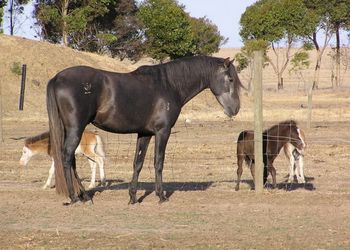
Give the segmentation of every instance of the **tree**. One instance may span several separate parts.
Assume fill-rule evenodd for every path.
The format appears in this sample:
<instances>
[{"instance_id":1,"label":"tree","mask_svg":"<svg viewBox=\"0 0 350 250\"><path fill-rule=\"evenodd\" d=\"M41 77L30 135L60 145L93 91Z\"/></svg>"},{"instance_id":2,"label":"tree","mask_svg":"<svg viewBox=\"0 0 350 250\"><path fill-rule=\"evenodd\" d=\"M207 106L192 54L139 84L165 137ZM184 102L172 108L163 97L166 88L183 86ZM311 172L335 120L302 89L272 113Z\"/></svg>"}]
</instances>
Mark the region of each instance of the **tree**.
<instances>
[{"instance_id":1,"label":"tree","mask_svg":"<svg viewBox=\"0 0 350 250\"><path fill-rule=\"evenodd\" d=\"M179 6L175 0L146 0L141 5L139 11L139 16L144 26L144 31L146 42L146 53L150 55L153 58L162 61L169 57L172 59L189 55L192 55L195 48L191 33L191 25L186 13L184 11L183 6Z\"/></svg>"},{"instance_id":2,"label":"tree","mask_svg":"<svg viewBox=\"0 0 350 250\"><path fill-rule=\"evenodd\" d=\"M138 9L134 0L38 0L35 9L35 15L38 21L38 25L42 28L42 34L45 39L55 43L61 43L79 50L102 53L106 53L112 56L118 56L122 59L126 57L136 60L142 52L142 35L140 25L136 16Z\"/></svg>"},{"instance_id":3,"label":"tree","mask_svg":"<svg viewBox=\"0 0 350 250\"><path fill-rule=\"evenodd\" d=\"M329 1L317 0L304 0L304 4L308 10L308 15L313 16L316 22L313 30L310 34L306 36L313 44L315 48L317 53L316 62L313 79L312 88L317 90L319 82L319 76L321 65L322 57L326 48L330 41L333 35L334 31L331 26L329 15L329 9L331 6L327 5ZM319 39L320 33L323 37L323 42L321 46L318 39Z\"/></svg>"},{"instance_id":4,"label":"tree","mask_svg":"<svg viewBox=\"0 0 350 250\"><path fill-rule=\"evenodd\" d=\"M340 86L340 73L341 53L340 48L341 44L340 37L340 31L342 28L346 28L350 26L350 0L329 0L331 1L327 1L329 8L330 23L334 31L336 36L335 61L336 65L335 84L336 87Z\"/></svg>"},{"instance_id":5,"label":"tree","mask_svg":"<svg viewBox=\"0 0 350 250\"><path fill-rule=\"evenodd\" d=\"M193 40L194 46L193 54L198 55L208 55L213 53L218 52L220 46L226 43L228 40L221 36L217 26L211 22L208 18L204 17L200 18L189 17Z\"/></svg>"},{"instance_id":6,"label":"tree","mask_svg":"<svg viewBox=\"0 0 350 250\"><path fill-rule=\"evenodd\" d=\"M101 1L93 0L75 0L77 1L69 0L38 0L35 7L35 16L38 21L38 25L42 27L43 37L49 41L57 43L61 41L65 46L74 45L79 46L80 39L78 33L83 33L89 31L89 23L93 22L95 18L102 15L102 16L108 12L108 5L113 0L105 0Z\"/></svg>"},{"instance_id":7,"label":"tree","mask_svg":"<svg viewBox=\"0 0 350 250\"><path fill-rule=\"evenodd\" d=\"M253 90L252 79L253 81L253 67L254 53L252 52L256 51L261 50L265 52L264 59L264 65L262 66L266 66L266 63L268 60L266 56L266 52L268 47L268 43L266 41L262 40L249 40L245 41L244 46L241 48L240 52L235 55L235 60L238 64L237 69L238 73L246 69L248 70L248 92L251 94Z\"/></svg>"},{"instance_id":8,"label":"tree","mask_svg":"<svg viewBox=\"0 0 350 250\"><path fill-rule=\"evenodd\" d=\"M310 64L309 57L309 53L308 55L307 51L301 51L296 53L295 54L291 61L291 68L289 71L289 73L295 73L299 79L300 82L300 80L304 82L305 85L305 80L302 72L303 70L308 68Z\"/></svg>"},{"instance_id":9,"label":"tree","mask_svg":"<svg viewBox=\"0 0 350 250\"><path fill-rule=\"evenodd\" d=\"M115 34L116 39L111 42L109 48L112 56L117 56L122 59L125 58L129 58L133 60L138 60L142 56L144 52L143 37L142 26L140 21L138 18L138 9L134 1L128 0L121 0L117 6L116 11L116 16L114 20L114 24L112 29L112 33Z\"/></svg>"},{"instance_id":10,"label":"tree","mask_svg":"<svg viewBox=\"0 0 350 250\"><path fill-rule=\"evenodd\" d=\"M250 6L246 10L242 15L240 20L241 28L240 34L244 42L254 39L266 41L273 52L276 60L267 57L268 62L270 63L278 79L278 89L283 89L283 74L288 65L292 56L291 53L291 49L295 41L311 33L311 32L315 26L315 19L309 13L303 3L303 0L282 0L278 1L272 0L261 0ZM282 43L286 49L280 50L279 48ZM284 50L284 60L280 54Z\"/></svg>"},{"instance_id":11,"label":"tree","mask_svg":"<svg viewBox=\"0 0 350 250\"><path fill-rule=\"evenodd\" d=\"M0 34L3 33L3 29L2 27L3 23L4 9L5 5L6 7L7 1L8 0L1 0L0 3Z\"/></svg>"},{"instance_id":12,"label":"tree","mask_svg":"<svg viewBox=\"0 0 350 250\"><path fill-rule=\"evenodd\" d=\"M8 9L9 29L10 35L14 35L15 31L15 27L18 26L18 22L19 16L23 14L24 8L23 4L24 5L26 4L30 1L28 0L11 0L7 1L1 1L0 6L0 11L1 19L3 16L3 7L7 5L5 4L8 4ZM0 23L1 25L1 21Z\"/></svg>"}]
</instances>

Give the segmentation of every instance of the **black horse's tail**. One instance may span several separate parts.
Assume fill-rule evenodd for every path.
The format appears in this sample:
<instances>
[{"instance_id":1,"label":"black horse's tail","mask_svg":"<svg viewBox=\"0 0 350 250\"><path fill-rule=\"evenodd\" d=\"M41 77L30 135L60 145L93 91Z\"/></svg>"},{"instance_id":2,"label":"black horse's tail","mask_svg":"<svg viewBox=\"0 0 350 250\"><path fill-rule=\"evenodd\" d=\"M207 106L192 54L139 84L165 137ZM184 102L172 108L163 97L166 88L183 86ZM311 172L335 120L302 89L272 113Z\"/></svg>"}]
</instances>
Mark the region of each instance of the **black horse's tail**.
<instances>
[{"instance_id":1,"label":"black horse's tail","mask_svg":"<svg viewBox=\"0 0 350 250\"><path fill-rule=\"evenodd\" d=\"M73 194L78 195L81 193L81 185L80 181L75 174L71 166L70 171L73 186L71 192L68 188L69 186L67 183L64 168L62 150L63 152L63 146L65 133L63 123L58 110L57 101L55 93L54 86L56 82L56 77L48 81L47 90L47 108L49 120L50 136L50 148L49 150L54 160L55 168L55 185L57 194L62 194L68 197Z\"/></svg>"}]
</instances>

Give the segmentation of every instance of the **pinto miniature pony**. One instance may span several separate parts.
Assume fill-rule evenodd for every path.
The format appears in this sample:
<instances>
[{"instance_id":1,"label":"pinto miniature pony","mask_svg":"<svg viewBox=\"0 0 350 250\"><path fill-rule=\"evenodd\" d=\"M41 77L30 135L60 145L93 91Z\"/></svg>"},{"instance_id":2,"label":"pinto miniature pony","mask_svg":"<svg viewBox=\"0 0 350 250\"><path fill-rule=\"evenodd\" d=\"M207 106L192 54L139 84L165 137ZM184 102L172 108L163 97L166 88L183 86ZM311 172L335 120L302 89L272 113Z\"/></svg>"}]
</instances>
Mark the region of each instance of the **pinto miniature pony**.
<instances>
[{"instance_id":1,"label":"pinto miniature pony","mask_svg":"<svg viewBox=\"0 0 350 250\"><path fill-rule=\"evenodd\" d=\"M296 147L295 147L290 143L286 143L283 147L284 152L290 164L289 165L289 177L288 182L291 183L294 181L294 171L295 169L295 174L297 178L298 183L305 183L304 170L304 155L299 152ZM300 129L300 136L306 146L306 143L304 131Z\"/></svg>"},{"instance_id":2,"label":"pinto miniature pony","mask_svg":"<svg viewBox=\"0 0 350 250\"><path fill-rule=\"evenodd\" d=\"M75 154L82 154L87 157L91 168L91 180L89 188L95 187L96 167L96 162L99 166L101 185L105 185L104 160L105 154L101 137L95 133L90 131L84 131L80 143L75 152ZM20 165L26 166L32 157L33 156L41 153L51 155L50 151L49 132L45 132L33 137L26 138L20 160ZM55 168L54 160L52 160L51 168L50 169L48 178L43 188L52 187L52 179L54 174Z\"/></svg>"},{"instance_id":3,"label":"pinto miniature pony","mask_svg":"<svg viewBox=\"0 0 350 250\"><path fill-rule=\"evenodd\" d=\"M271 127L263 132L263 151L264 173L264 184L266 183L268 174L269 171L272 175L273 187L276 187L276 171L273 165L274 160L278 155L281 149L286 146L285 151L287 157L292 165L290 168L294 170L294 162L297 159L301 159L298 166L302 167L301 160L302 160L303 152L306 146L304 139L305 137L298 127L296 122L292 120L285 121ZM240 181L243 170L242 165L244 160L250 168L253 179L254 179L254 169L255 165L254 158L254 131L250 130L246 130L241 132L238 138L237 145L237 183L235 189L237 192L239 189ZM293 180L294 176L294 171L290 175L289 180Z\"/></svg>"}]
</instances>

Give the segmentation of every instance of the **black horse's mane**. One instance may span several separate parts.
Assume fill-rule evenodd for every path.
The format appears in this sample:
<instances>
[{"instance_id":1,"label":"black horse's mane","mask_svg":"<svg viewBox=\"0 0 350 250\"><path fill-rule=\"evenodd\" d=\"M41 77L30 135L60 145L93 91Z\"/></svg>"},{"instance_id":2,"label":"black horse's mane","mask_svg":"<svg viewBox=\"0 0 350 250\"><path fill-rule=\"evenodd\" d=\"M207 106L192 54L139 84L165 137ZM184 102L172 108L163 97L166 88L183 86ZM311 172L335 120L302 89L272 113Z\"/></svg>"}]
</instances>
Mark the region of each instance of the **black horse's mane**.
<instances>
[{"instance_id":1,"label":"black horse's mane","mask_svg":"<svg viewBox=\"0 0 350 250\"><path fill-rule=\"evenodd\" d=\"M198 80L200 76L201 82L197 84L208 84L210 79L209 78L218 68L218 67L224 63L224 59L220 58L205 56L193 56L191 57L185 57L180 59L176 59L172 61L162 64L147 66L141 66L131 73L133 74L148 75L156 76L160 78L159 82L163 83L165 86L169 86L177 90L181 90L182 86L192 80Z\"/></svg>"}]
</instances>

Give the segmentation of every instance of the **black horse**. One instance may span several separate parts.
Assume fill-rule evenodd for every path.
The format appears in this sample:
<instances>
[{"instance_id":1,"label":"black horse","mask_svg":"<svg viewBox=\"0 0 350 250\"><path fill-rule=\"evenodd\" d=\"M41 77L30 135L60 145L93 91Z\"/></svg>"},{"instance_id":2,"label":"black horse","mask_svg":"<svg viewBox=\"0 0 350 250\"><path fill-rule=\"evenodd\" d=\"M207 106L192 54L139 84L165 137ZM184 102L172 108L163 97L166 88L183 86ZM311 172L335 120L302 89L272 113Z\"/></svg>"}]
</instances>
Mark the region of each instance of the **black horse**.
<instances>
[{"instance_id":1,"label":"black horse","mask_svg":"<svg viewBox=\"0 0 350 250\"><path fill-rule=\"evenodd\" d=\"M165 151L169 136L183 106L192 98L206 88L210 89L224 109L226 115L231 117L237 114L240 108L239 92L241 84L234 66L229 58L225 59L205 56L198 56L179 59L168 63L152 66L142 66L130 73L119 73L109 72L84 66L71 67L59 72L54 78L49 81L47 88L47 107L49 118L51 148L55 163L56 191L69 197L72 203L91 199L86 193L77 175L75 163L75 150L78 145L85 127L90 123L103 130L115 133L137 133L138 135L133 167L133 176L129 187L130 203L136 203L137 182L151 137L155 135L155 153L154 157L155 177L155 191L162 202L167 200L162 187L162 174Z\"/></svg>"}]
</instances>

